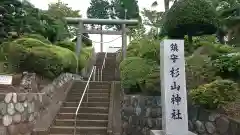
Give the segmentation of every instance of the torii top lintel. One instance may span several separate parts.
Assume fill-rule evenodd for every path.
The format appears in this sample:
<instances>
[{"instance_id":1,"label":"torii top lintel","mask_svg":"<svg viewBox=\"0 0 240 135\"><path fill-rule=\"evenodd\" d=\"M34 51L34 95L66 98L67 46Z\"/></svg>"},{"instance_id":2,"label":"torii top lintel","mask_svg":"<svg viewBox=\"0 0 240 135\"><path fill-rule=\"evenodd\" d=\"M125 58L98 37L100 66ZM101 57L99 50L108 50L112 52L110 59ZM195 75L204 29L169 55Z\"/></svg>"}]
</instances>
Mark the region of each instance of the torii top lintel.
<instances>
[{"instance_id":1,"label":"torii top lintel","mask_svg":"<svg viewBox=\"0 0 240 135\"><path fill-rule=\"evenodd\" d=\"M67 17L64 19L66 19L68 23L75 24L79 24L77 23L82 22L84 24L98 24L107 25L114 24L112 25L117 24L126 24L137 25L139 21L137 20L131 20L115 19L89 19L79 18Z\"/></svg>"}]
</instances>

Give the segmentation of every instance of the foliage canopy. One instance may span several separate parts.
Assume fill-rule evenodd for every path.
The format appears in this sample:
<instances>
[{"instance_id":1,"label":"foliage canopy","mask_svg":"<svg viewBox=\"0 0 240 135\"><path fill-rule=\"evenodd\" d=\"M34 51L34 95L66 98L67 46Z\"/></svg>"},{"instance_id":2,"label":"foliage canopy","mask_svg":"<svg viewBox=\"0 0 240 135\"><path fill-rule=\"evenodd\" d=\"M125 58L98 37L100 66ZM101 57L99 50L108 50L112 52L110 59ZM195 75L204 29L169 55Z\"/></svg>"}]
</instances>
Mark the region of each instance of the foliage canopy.
<instances>
[{"instance_id":1,"label":"foliage canopy","mask_svg":"<svg viewBox=\"0 0 240 135\"><path fill-rule=\"evenodd\" d=\"M189 0L180 0L175 3L167 13L165 17L164 24L164 29L169 37L177 38L181 38L185 35L195 36L207 34L212 34L216 32L218 24L218 20L216 11L207 0L193 0L195 1Z\"/></svg>"}]
</instances>

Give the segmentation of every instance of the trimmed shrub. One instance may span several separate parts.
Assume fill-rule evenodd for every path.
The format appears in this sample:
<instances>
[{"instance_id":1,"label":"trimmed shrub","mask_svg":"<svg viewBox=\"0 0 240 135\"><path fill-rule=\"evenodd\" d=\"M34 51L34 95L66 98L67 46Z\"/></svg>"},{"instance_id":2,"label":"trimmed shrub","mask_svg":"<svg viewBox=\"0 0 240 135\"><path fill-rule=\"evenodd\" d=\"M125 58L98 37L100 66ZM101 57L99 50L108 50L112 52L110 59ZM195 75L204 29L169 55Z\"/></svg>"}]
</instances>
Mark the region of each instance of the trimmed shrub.
<instances>
[{"instance_id":1,"label":"trimmed shrub","mask_svg":"<svg viewBox=\"0 0 240 135\"><path fill-rule=\"evenodd\" d=\"M23 38L29 38L36 39L46 44L50 44L52 43L43 36L36 34L26 34L21 37Z\"/></svg>"},{"instance_id":2,"label":"trimmed shrub","mask_svg":"<svg viewBox=\"0 0 240 135\"><path fill-rule=\"evenodd\" d=\"M74 52L75 52L75 48L76 44L74 42L68 41L64 40L66 41L61 41L56 43L55 45L65 48L66 48Z\"/></svg>"},{"instance_id":3,"label":"trimmed shrub","mask_svg":"<svg viewBox=\"0 0 240 135\"><path fill-rule=\"evenodd\" d=\"M46 44L37 39L29 38L20 38L12 42L20 45L21 45L27 48L37 47L48 46L46 45L50 46L50 44Z\"/></svg>"},{"instance_id":4,"label":"trimmed shrub","mask_svg":"<svg viewBox=\"0 0 240 135\"><path fill-rule=\"evenodd\" d=\"M157 63L153 61L148 60L138 57L129 57L120 63L120 68L121 82L123 87L127 89L131 89L133 87L139 86L139 89L132 89L135 91L130 90L131 92L142 91L147 90L148 89L145 84L148 79L149 75L153 73L157 66Z\"/></svg>"},{"instance_id":5,"label":"trimmed shrub","mask_svg":"<svg viewBox=\"0 0 240 135\"><path fill-rule=\"evenodd\" d=\"M240 79L239 77L240 75L240 53L232 53L230 54L222 55L218 57L213 61L213 65L218 75L224 78Z\"/></svg>"},{"instance_id":6,"label":"trimmed shrub","mask_svg":"<svg viewBox=\"0 0 240 135\"><path fill-rule=\"evenodd\" d=\"M196 104L202 106L207 109L213 109L220 108L229 103L236 100L240 92L238 87L237 84L232 81L228 80L217 80L208 84L202 85L197 88L190 91L190 95L194 104Z\"/></svg>"},{"instance_id":7,"label":"trimmed shrub","mask_svg":"<svg viewBox=\"0 0 240 135\"><path fill-rule=\"evenodd\" d=\"M160 52L160 44L158 40L151 39L147 38L143 38L139 40L135 40L130 43L127 49L127 57L137 57L135 56L140 57L146 59L152 60L158 62L156 63L160 63L160 58L159 60Z\"/></svg>"},{"instance_id":8,"label":"trimmed shrub","mask_svg":"<svg viewBox=\"0 0 240 135\"><path fill-rule=\"evenodd\" d=\"M198 46L200 47L193 53L195 54L208 55L208 56L212 58L210 59L215 59L219 56L223 54L226 54L236 52L237 50L236 48L226 45L218 44L214 44L210 42L205 41L201 41L197 43L197 47Z\"/></svg>"},{"instance_id":9,"label":"trimmed shrub","mask_svg":"<svg viewBox=\"0 0 240 135\"><path fill-rule=\"evenodd\" d=\"M75 73L77 68L77 61L76 57L74 53L68 49L57 46L54 46L45 44L38 40L29 38L22 38L10 43L9 44L9 45L5 47L4 51L7 55L7 58L9 62L14 67L15 71L20 71L18 72L27 71L25 70L35 72L49 78L53 78L57 76L63 72L71 72Z\"/></svg>"},{"instance_id":10,"label":"trimmed shrub","mask_svg":"<svg viewBox=\"0 0 240 135\"><path fill-rule=\"evenodd\" d=\"M94 51L92 47L85 47L81 49L81 52L79 58L79 71L80 71L85 67L86 67L94 52L92 51Z\"/></svg>"},{"instance_id":11,"label":"trimmed shrub","mask_svg":"<svg viewBox=\"0 0 240 135\"><path fill-rule=\"evenodd\" d=\"M21 63L25 60L28 56L29 49L28 49L21 45L17 44L13 42L9 42L7 43L3 46L1 47L3 47L3 51L6 58L6 60L8 63L8 68L9 68L17 72L20 72L21 71L20 68Z\"/></svg>"},{"instance_id":12,"label":"trimmed shrub","mask_svg":"<svg viewBox=\"0 0 240 135\"><path fill-rule=\"evenodd\" d=\"M186 78L187 90L190 90L196 88L200 85L212 82L213 81L216 79L216 69L213 67L211 59L207 56L201 55L193 55L191 56L186 58Z\"/></svg>"},{"instance_id":13,"label":"trimmed shrub","mask_svg":"<svg viewBox=\"0 0 240 135\"><path fill-rule=\"evenodd\" d=\"M41 75L45 77L52 78L53 78L59 75L63 72L64 72L64 67L66 67L63 62L61 62L62 59L55 53L52 50L52 48L40 47L34 47L32 50L31 48L26 59L20 64L20 68L23 72L24 70L28 71L31 71Z\"/></svg>"},{"instance_id":14,"label":"trimmed shrub","mask_svg":"<svg viewBox=\"0 0 240 135\"><path fill-rule=\"evenodd\" d=\"M186 56L188 56L192 54L193 53L195 53L193 52L200 49L197 49L203 45L200 44L206 44L206 43L211 45L216 44L217 44L216 40L216 36L214 35L209 35L205 36L206 35L202 36L198 36L194 37L193 38L192 44L187 37L186 35L184 38L185 57Z\"/></svg>"},{"instance_id":15,"label":"trimmed shrub","mask_svg":"<svg viewBox=\"0 0 240 135\"><path fill-rule=\"evenodd\" d=\"M165 31L169 37L174 38L183 38L184 35L195 36L207 34L212 34L216 32L218 24L217 14L215 9L209 1L205 0L193 0L195 1L189 0L179 0L173 5L166 15L164 19L164 22L163 27L164 25L163 31Z\"/></svg>"}]
</instances>

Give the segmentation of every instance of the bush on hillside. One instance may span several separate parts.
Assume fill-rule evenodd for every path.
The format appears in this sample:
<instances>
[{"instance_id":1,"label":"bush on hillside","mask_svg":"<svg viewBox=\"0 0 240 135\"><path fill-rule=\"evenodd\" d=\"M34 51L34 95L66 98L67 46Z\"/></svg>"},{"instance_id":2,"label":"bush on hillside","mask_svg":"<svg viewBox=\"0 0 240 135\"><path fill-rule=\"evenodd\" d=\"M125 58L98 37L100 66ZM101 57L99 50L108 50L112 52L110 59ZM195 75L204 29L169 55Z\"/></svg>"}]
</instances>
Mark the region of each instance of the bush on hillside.
<instances>
[{"instance_id":1,"label":"bush on hillside","mask_svg":"<svg viewBox=\"0 0 240 135\"><path fill-rule=\"evenodd\" d=\"M121 81L123 88L128 89L132 92L141 91L147 90L148 89L145 84L146 84L146 80L148 80L149 75L153 73L157 66L157 63L153 61L148 60L138 57L129 57L120 63L120 69ZM139 86L139 89L131 89L133 87L137 87L135 86Z\"/></svg>"},{"instance_id":2,"label":"bush on hillside","mask_svg":"<svg viewBox=\"0 0 240 135\"><path fill-rule=\"evenodd\" d=\"M93 52L94 51L92 47L86 47L84 43L83 46L81 48L79 59L78 64L79 62L79 68L78 68L80 72L84 67L86 67L92 56ZM70 50L75 53L75 50L76 46L74 42L68 41L59 41L61 42L57 42L56 45L61 47L66 48Z\"/></svg>"},{"instance_id":3,"label":"bush on hillside","mask_svg":"<svg viewBox=\"0 0 240 135\"><path fill-rule=\"evenodd\" d=\"M3 51L6 58L7 64L8 62L8 67L13 70L17 72L20 72L20 66L23 61L28 57L28 54L29 50L23 46L15 43L16 42L7 42L1 47L3 47Z\"/></svg>"},{"instance_id":4,"label":"bush on hillside","mask_svg":"<svg viewBox=\"0 0 240 135\"><path fill-rule=\"evenodd\" d=\"M194 54L208 55L212 59L214 59L223 54L225 54L232 53L237 51L236 48L226 45L220 44L216 44L206 41L201 41L197 43L198 49L195 50Z\"/></svg>"},{"instance_id":5,"label":"bush on hillside","mask_svg":"<svg viewBox=\"0 0 240 135\"><path fill-rule=\"evenodd\" d=\"M216 41L216 37L212 35L206 35L208 36L203 35L205 36L199 36L193 37L193 38L191 43L187 37L186 35L184 38L184 42L185 56L188 56L193 55L191 54L201 46L201 42L206 42L210 44L214 44L218 43Z\"/></svg>"},{"instance_id":6,"label":"bush on hillside","mask_svg":"<svg viewBox=\"0 0 240 135\"><path fill-rule=\"evenodd\" d=\"M17 44L20 45L21 45L27 48L38 47L46 46L50 46L50 44L46 44L41 41L37 39L31 38L18 38L20 39L16 39L16 40L12 42Z\"/></svg>"},{"instance_id":7,"label":"bush on hillside","mask_svg":"<svg viewBox=\"0 0 240 135\"><path fill-rule=\"evenodd\" d=\"M203 55L193 55L186 58L186 78L187 90L190 90L196 88L200 85L204 84L209 83L215 80L216 73L216 69L213 67L211 59L207 56Z\"/></svg>"},{"instance_id":8,"label":"bush on hillside","mask_svg":"<svg viewBox=\"0 0 240 135\"><path fill-rule=\"evenodd\" d=\"M173 5L164 18L163 31L165 31L170 38L183 38L185 34L186 35L191 36L197 36L207 34L212 34L216 32L218 24L217 14L215 8L206 0L193 0L195 1L189 0L180 0Z\"/></svg>"},{"instance_id":9,"label":"bush on hillside","mask_svg":"<svg viewBox=\"0 0 240 135\"><path fill-rule=\"evenodd\" d=\"M224 78L240 79L239 77L240 75L240 53L229 53L231 54L222 55L218 57L213 61L213 65L218 75Z\"/></svg>"},{"instance_id":10,"label":"bush on hillside","mask_svg":"<svg viewBox=\"0 0 240 135\"><path fill-rule=\"evenodd\" d=\"M149 38L143 38L139 40L135 40L131 42L128 46L127 51L127 57L140 57L146 59L152 60L157 62L158 63L160 62L159 58L160 54L160 44L158 40L156 40Z\"/></svg>"},{"instance_id":11,"label":"bush on hillside","mask_svg":"<svg viewBox=\"0 0 240 135\"><path fill-rule=\"evenodd\" d=\"M79 71L80 71L89 64L87 63L90 62L91 59L94 52L94 49L91 47L86 47L82 48L80 53L79 60Z\"/></svg>"},{"instance_id":12,"label":"bush on hillside","mask_svg":"<svg viewBox=\"0 0 240 135\"><path fill-rule=\"evenodd\" d=\"M50 44L52 43L43 36L36 34L26 34L21 37L23 38L30 38L39 40L44 43L46 44Z\"/></svg>"},{"instance_id":13,"label":"bush on hillside","mask_svg":"<svg viewBox=\"0 0 240 135\"><path fill-rule=\"evenodd\" d=\"M71 72L75 73L77 68L77 64L76 57L74 53L68 49L63 48L61 47L49 45L45 44L38 40L29 38L22 38L10 43L9 44L9 45L4 48L4 51L7 55L7 59L12 66L14 67L15 71L20 71L18 72L27 71L32 71L40 74L46 77L53 78L57 76L63 72Z\"/></svg>"},{"instance_id":14,"label":"bush on hillside","mask_svg":"<svg viewBox=\"0 0 240 135\"><path fill-rule=\"evenodd\" d=\"M32 49L28 52L27 58L20 64L20 69L23 71L27 71L34 72L48 78L53 78L59 75L63 72L64 72L64 67L67 67L60 61L63 60L59 58L58 55L53 52L52 53L52 49L43 47L36 47Z\"/></svg>"},{"instance_id":15,"label":"bush on hillside","mask_svg":"<svg viewBox=\"0 0 240 135\"><path fill-rule=\"evenodd\" d=\"M202 85L197 88L190 91L190 95L192 100L194 104L200 105L207 109L214 109L222 107L228 103L232 102L236 100L240 92L238 87L237 84L232 81L228 80L218 80L211 82L212 83Z\"/></svg>"},{"instance_id":16,"label":"bush on hillside","mask_svg":"<svg viewBox=\"0 0 240 135\"><path fill-rule=\"evenodd\" d=\"M75 52L75 48L76 44L74 42L68 41L64 40L66 41L60 41L55 44L56 45L61 47L66 48L74 52Z\"/></svg>"}]
</instances>

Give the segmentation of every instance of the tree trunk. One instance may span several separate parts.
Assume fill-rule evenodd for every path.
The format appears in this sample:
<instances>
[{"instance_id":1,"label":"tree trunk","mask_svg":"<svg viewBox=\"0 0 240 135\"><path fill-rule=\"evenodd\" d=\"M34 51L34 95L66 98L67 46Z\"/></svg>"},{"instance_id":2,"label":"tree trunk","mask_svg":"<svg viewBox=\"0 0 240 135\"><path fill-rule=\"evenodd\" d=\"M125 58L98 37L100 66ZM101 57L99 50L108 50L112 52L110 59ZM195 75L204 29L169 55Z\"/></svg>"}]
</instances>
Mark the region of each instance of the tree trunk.
<instances>
[{"instance_id":1,"label":"tree trunk","mask_svg":"<svg viewBox=\"0 0 240 135\"><path fill-rule=\"evenodd\" d=\"M165 11L166 13L169 9L169 4L170 0L164 0Z\"/></svg>"},{"instance_id":2,"label":"tree trunk","mask_svg":"<svg viewBox=\"0 0 240 135\"><path fill-rule=\"evenodd\" d=\"M193 42L192 35L190 34L188 34L188 39L190 44L194 43Z\"/></svg>"},{"instance_id":3,"label":"tree trunk","mask_svg":"<svg viewBox=\"0 0 240 135\"><path fill-rule=\"evenodd\" d=\"M218 39L221 44L225 44L225 40L224 39L225 33L220 29L219 28L216 34Z\"/></svg>"}]
</instances>

